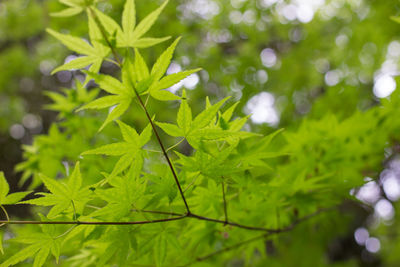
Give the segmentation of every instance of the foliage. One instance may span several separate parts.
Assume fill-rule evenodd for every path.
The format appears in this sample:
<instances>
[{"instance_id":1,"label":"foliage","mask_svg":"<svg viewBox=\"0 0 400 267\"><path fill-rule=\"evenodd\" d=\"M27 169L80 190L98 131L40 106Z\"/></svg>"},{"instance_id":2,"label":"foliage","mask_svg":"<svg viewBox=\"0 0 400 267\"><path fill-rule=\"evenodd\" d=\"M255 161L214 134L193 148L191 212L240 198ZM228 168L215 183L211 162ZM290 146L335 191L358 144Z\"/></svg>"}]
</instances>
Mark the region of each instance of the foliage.
<instances>
[{"instance_id":1,"label":"foliage","mask_svg":"<svg viewBox=\"0 0 400 267\"><path fill-rule=\"evenodd\" d=\"M289 126L287 130L276 130L264 135L261 127L249 127L248 116L236 116L243 107L234 93L231 98L216 94L218 100L205 98L202 92L182 90L172 93L171 87L190 75L202 71L198 68L167 74L180 38L175 39L165 48L168 37L146 37L163 10L167 8L167 0L137 23L134 0L124 1L120 24L101 10L98 1L62 0L65 9L51 14L57 17L86 16L89 41L50 29L46 31L79 56L54 69L52 73L80 70L86 76L81 81L75 80L73 89L65 89L62 93L46 92L53 102L45 107L57 112L59 121L53 124L47 134L36 136L32 144L24 146L24 161L15 168L23 173L21 184L32 178L31 188L37 191L23 200L30 192L10 193L3 173L0 177L0 205L7 219L2 221L8 227L1 229L8 240L0 248L4 255L1 267L19 264L75 266L128 266L132 265L161 266L217 266L238 264L248 266L293 265L293 258L304 257L299 266L325 265L324 246L335 234L345 232L350 218L340 217L345 201L359 202L349 191L364 184L364 176L380 172L383 154L398 140L400 95L397 91L380 103L365 103L361 110L353 105L345 110L338 110L328 94L338 95L334 88L316 100L308 117ZM34 221L15 221L7 215L8 204L34 204L33 210L37 215ZM301 104L295 102L282 111L282 124L292 119L290 111L295 109L302 114ZM295 74L298 64L282 57L282 71ZM280 84L284 91L293 89L302 77L289 77ZM239 56L226 64L251 61L244 52L250 48L241 46ZM246 75L238 74L230 84L246 84ZM107 63L113 65L113 74L103 72L101 67ZM305 257L310 246L318 257ZM205 107L201 108L194 102L199 98L204 99ZM210 73L222 71L208 62ZM218 79L228 79L229 68ZM242 91L246 97L256 88ZM318 84L311 79L304 86ZM201 63L204 59L200 56L193 61ZM325 234L321 236L318 227L322 227ZM300 47L296 53L300 55L304 47Z\"/></svg>"}]
</instances>

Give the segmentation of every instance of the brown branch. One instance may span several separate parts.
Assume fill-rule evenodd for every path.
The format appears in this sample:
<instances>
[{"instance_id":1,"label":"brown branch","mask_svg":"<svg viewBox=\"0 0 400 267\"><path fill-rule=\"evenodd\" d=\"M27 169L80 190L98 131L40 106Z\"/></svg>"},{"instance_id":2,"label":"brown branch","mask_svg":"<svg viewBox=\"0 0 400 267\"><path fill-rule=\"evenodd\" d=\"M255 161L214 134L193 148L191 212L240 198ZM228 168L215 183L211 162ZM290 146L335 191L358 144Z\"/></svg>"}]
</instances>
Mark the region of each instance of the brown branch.
<instances>
[{"instance_id":1,"label":"brown branch","mask_svg":"<svg viewBox=\"0 0 400 267\"><path fill-rule=\"evenodd\" d=\"M139 225L144 224L159 223L178 220L182 219L186 217L186 215L183 215L183 216L171 218L143 221L139 221L117 222L103 222L75 221L17 221L19 220L11 221L2 220L1 219L0 224L34 224L41 225L45 224L60 225Z\"/></svg>"},{"instance_id":2,"label":"brown branch","mask_svg":"<svg viewBox=\"0 0 400 267\"><path fill-rule=\"evenodd\" d=\"M228 222L228 217L227 208L227 204L225 194L225 185L223 181L222 184L222 190L223 202L224 208L225 222L225 226Z\"/></svg>"},{"instance_id":3,"label":"brown branch","mask_svg":"<svg viewBox=\"0 0 400 267\"><path fill-rule=\"evenodd\" d=\"M336 207L331 207L333 208L320 209L315 212L305 216L299 219L294 221L293 223L286 227L281 229L277 229L249 239L235 244L215 251L206 255L201 257L197 257L196 260L185 265L181 266L182 267L189 266L197 262L203 261L208 259L214 256L237 248L260 239L265 239L271 236L271 235L290 231L298 225L298 224L318 215L323 212L329 211L338 208ZM193 217L193 215L191 216L187 216L189 217Z\"/></svg>"},{"instance_id":4,"label":"brown branch","mask_svg":"<svg viewBox=\"0 0 400 267\"><path fill-rule=\"evenodd\" d=\"M116 51L112 45L111 44L107 36L106 31L104 27L101 23L98 17L94 11L90 6L88 9L97 26L98 26L103 37L107 44L111 50L114 57L120 66L122 66L122 64Z\"/></svg>"},{"instance_id":5,"label":"brown branch","mask_svg":"<svg viewBox=\"0 0 400 267\"><path fill-rule=\"evenodd\" d=\"M155 135L159 145L168 164L174 178L176 184L179 190L181 196L186 208L188 215L192 214L191 213L187 202L183 192L181 186L174 168L170 159L163 144L156 128L151 117L148 112L146 107L141 98L139 94L136 90L134 90L137 98L138 98L140 104L146 115Z\"/></svg>"},{"instance_id":6,"label":"brown branch","mask_svg":"<svg viewBox=\"0 0 400 267\"><path fill-rule=\"evenodd\" d=\"M164 146L161 140L154 124L147 110L146 106L143 102L141 98L139 93L134 89L135 94L138 99L141 106L145 112L146 115L150 123L154 133L161 148L165 158L166 159L180 193L185 205L187 212L187 214L190 214L190 210L186 200L183 193L180 183L178 179L175 171ZM111 50L115 58L120 66L122 66L122 64L117 53L115 49L111 44L107 36L106 32L104 28L93 9L90 6L88 9L96 24L99 28L104 39Z\"/></svg>"}]
</instances>

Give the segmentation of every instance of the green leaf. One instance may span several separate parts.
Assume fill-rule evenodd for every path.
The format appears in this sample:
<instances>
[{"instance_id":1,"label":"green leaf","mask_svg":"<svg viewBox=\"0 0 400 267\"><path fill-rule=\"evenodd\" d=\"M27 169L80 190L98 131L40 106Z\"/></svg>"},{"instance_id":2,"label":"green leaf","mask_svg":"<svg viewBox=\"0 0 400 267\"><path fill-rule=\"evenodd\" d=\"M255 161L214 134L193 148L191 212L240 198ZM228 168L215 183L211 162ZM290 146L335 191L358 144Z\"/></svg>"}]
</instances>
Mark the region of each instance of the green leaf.
<instances>
[{"instance_id":1,"label":"green leaf","mask_svg":"<svg viewBox=\"0 0 400 267\"><path fill-rule=\"evenodd\" d=\"M19 251L9 258L4 262L0 265L3 267L7 267L13 265L14 265L27 259L28 258L29 258L36 254L37 251L41 248L42 244L41 243L38 243L31 245Z\"/></svg>"},{"instance_id":2,"label":"green leaf","mask_svg":"<svg viewBox=\"0 0 400 267\"><path fill-rule=\"evenodd\" d=\"M1 204L6 205L16 204L25 197L33 191L27 191L25 192L18 192L10 194L9 194Z\"/></svg>"},{"instance_id":3,"label":"green leaf","mask_svg":"<svg viewBox=\"0 0 400 267\"><path fill-rule=\"evenodd\" d=\"M166 254L167 248L167 241L163 232L159 235L158 235L155 241L154 250L154 254L156 265L158 267L162 266L165 260L167 253Z\"/></svg>"},{"instance_id":4,"label":"green leaf","mask_svg":"<svg viewBox=\"0 0 400 267\"><path fill-rule=\"evenodd\" d=\"M117 104L121 102L123 99L124 98L119 95L113 95L109 96L105 96L97 99L83 106L76 111L78 112L85 109L100 109L112 106Z\"/></svg>"},{"instance_id":5,"label":"green leaf","mask_svg":"<svg viewBox=\"0 0 400 267\"><path fill-rule=\"evenodd\" d=\"M400 23L400 17L392 16L391 15L390 19L398 23Z\"/></svg>"},{"instance_id":6,"label":"green leaf","mask_svg":"<svg viewBox=\"0 0 400 267\"><path fill-rule=\"evenodd\" d=\"M140 48L147 48L155 45L170 39L171 38L169 35L168 37L156 38L142 38L138 40L135 40L129 43L131 47Z\"/></svg>"},{"instance_id":7,"label":"green leaf","mask_svg":"<svg viewBox=\"0 0 400 267\"><path fill-rule=\"evenodd\" d=\"M166 0L160 7L152 12L141 21L137 26L133 33L132 38L136 40L143 36L152 26L157 19L160 14L164 8L167 4L169 0Z\"/></svg>"},{"instance_id":8,"label":"green leaf","mask_svg":"<svg viewBox=\"0 0 400 267\"><path fill-rule=\"evenodd\" d=\"M180 97L175 95L169 91L163 90L159 90L157 91L150 91L150 95L154 98L161 101L167 101L180 100Z\"/></svg>"},{"instance_id":9,"label":"green leaf","mask_svg":"<svg viewBox=\"0 0 400 267\"><path fill-rule=\"evenodd\" d=\"M50 248L48 247L42 247L36 255L35 258L33 265L33 267L39 267L43 266L50 252Z\"/></svg>"},{"instance_id":10,"label":"green leaf","mask_svg":"<svg viewBox=\"0 0 400 267\"><path fill-rule=\"evenodd\" d=\"M85 71L85 73L95 80L97 84L98 84L100 88L111 94L121 94L119 95L125 94L129 94L129 88L123 85L120 81L113 77L109 75L98 74ZM132 91L130 95L134 96Z\"/></svg>"},{"instance_id":11,"label":"green leaf","mask_svg":"<svg viewBox=\"0 0 400 267\"><path fill-rule=\"evenodd\" d=\"M170 64L174 51L181 37L179 37L165 50L157 60L153 67L151 71L151 75L152 75L154 81L158 81L163 76L167 69Z\"/></svg>"},{"instance_id":12,"label":"green leaf","mask_svg":"<svg viewBox=\"0 0 400 267\"><path fill-rule=\"evenodd\" d=\"M188 76L192 74L201 70L201 68L197 68L199 69L196 69L184 71L177 73L171 74L162 78L159 82L154 83L150 89L150 91L155 91L168 88L174 85Z\"/></svg>"},{"instance_id":13,"label":"green leaf","mask_svg":"<svg viewBox=\"0 0 400 267\"><path fill-rule=\"evenodd\" d=\"M9 186L3 172L0 172L0 204L3 203L3 202L7 195L9 191Z\"/></svg>"},{"instance_id":14,"label":"green leaf","mask_svg":"<svg viewBox=\"0 0 400 267\"><path fill-rule=\"evenodd\" d=\"M96 53L95 49L86 42L80 38L76 37L66 34L62 34L55 31L51 29L47 29L47 32L52 35L59 40L66 46L73 51L74 51L80 54L89 55L96 55Z\"/></svg>"},{"instance_id":15,"label":"green leaf","mask_svg":"<svg viewBox=\"0 0 400 267\"><path fill-rule=\"evenodd\" d=\"M132 100L122 100L120 104L113 109L112 110L108 115L106 119L102 125L99 130L99 132L109 123L114 120L118 118L129 108L131 101Z\"/></svg>"},{"instance_id":16,"label":"green leaf","mask_svg":"<svg viewBox=\"0 0 400 267\"><path fill-rule=\"evenodd\" d=\"M191 109L188 104L186 98L186 92L187 91L183 90L182 98L180 107L178 111L177 118L177 125L183 130L183 134L186 135L189 131L191 126L192 120L192 114Z\"/></svg>"},{"instance_id":17,"label":"green leaf","mask_svg":"<svg viewBox=\"0 0 400 267\"><path fill-rule=\"evenodd\" d=\"M111 18L102 12L97 9L94 9L95 13L97 16L101 24L107 32L109 35L114 36L118 33L122 32L122 31L119 25ZM93 14L88 13L88 16L90 16Z\"/></svg>"},{"instance_id":18,"label":"green leaf","mask_svg":"<svg viewBox=\"0 0 400 267\"><path fill-rule=\"evenodd\" d=\"M124 7L124 9L122 15L122 28L125 33L128 33L133 32L134 29L136 24L136 15L135 4L134 0L126 0Z\"/></svg>"},{"instance_id":19,"label":"green leaf","mask_svg":"<svg viewBox=\"0 0 400 267\"><path fill-rule=\"evenodd\" d=\"M83 8L79 7L69 7L71 8L67 8L61 11L57 12L50 13L50 16L57 17L68 17L76 15L83 11Z\"/></svg>"},{"instance_id":20,"label":"green leaf","mask_svg":"<svg viewBox=\"0 0 400 267\"><path fill-rule=\"evenodd\" d=\"M82 185L82 177L80 171L80 165L79 161L78 161L75 166L73 171L68 181L68 186L70 190L71 197L73 198L77 197L80 189Z\"/></svg>"},{"instance_id":21,"label":"green leaf","mask_svg":"<svg viewBox=\"0 0 400 267\"><path fill-rule=\"evenodd\" d=\"M70 61L70 62L64 64L58 67L51 72L51 76L52 75L57 72L65 70L71 70L84 68L92 63L98 58L94 56L82 56L84 57L79 57Z\"/></svg>"},{"instance_id":22,"label":"green leaf","mask_svg":"<svg viewBox=\"0 0 400 267\"><path fill-rule=\"evenodd\" d=\"M148 78L150 74L149 75L149 70L146 63L145 62L138 49L135 49L135 55L134 68L136 73L137 81L140 82Z\"/></svg>"},{"instance_id":23,"label":"green leaf","mask_svg":"<svg viewBox=\"0 0 400 267\"><path fill-rule=\"evenodd\" d=\"M156 122L156 125L161 128L164 132L171 136L177 137L182 136L184 135L183 131L180 128L173 124L168 123Z\"/></svg>"},{"instance_id":24,"label":"green leaf","mask_svg":"<svg viewBox=\"0 0 400 267\"><path fill-rule=\"evenodd\" d=\"M210 124L213 119L215 119L217 113L219 109L229 98L229 97L226 98L213 105L209 107L198 115L193 121L192 126L193 129L198 129L203 128Z\"/></svg>"},{"instance_id":25,"label":"green leaf","mask_svg":"<svg viewBox=\"0 0 400 267\"><path fill-rule=\"evenodd\" d=\"M129 146L124 142L119 142L121 143L115 143L109 144L90 150L86 151L81 154L82 155L99 154L116 156L126 154L124 153L128 153L131 147Z\"/></svg>"},{"instance_id":26,"label":"green leaf","mask_svg":"<svg viewBox=\"0 0 400 267\"><path fill-rule=\"evenodd\" d=\"M4 231L0 231L0 251L3 255L4 254L3 243L3 239Z\"/></svg>"}]
</instances>

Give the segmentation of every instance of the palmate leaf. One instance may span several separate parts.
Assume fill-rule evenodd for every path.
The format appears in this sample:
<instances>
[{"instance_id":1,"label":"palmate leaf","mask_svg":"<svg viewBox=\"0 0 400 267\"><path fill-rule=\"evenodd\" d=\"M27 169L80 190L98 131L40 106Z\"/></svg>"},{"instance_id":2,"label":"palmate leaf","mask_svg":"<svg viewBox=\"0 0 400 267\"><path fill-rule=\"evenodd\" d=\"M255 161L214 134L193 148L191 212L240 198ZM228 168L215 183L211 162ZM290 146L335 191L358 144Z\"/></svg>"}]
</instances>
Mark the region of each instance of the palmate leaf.
<instances>
[{"instance_id":1,"label":"palmate leaf","mask_svg":"<svg viewBox=\"0 0 400 267\"><path fill-rule=\"evenodd\" d=\"M0 172L0 205L6 205L15 204L17 203L27 195L32 192L31 191L25 192L19 192L8 194L9 192L9 186L3 172Z\"/></svg>"},{"instance_id":2,"label":"palmate leaf","mask_svg":"<svg viewBox=\"0 0 400 267\"><path fill-rule=\"evenodd\" d=\"M67 63L63 65L58 67L52 71L52 74L64 70L68 70L81 69L91 65L89 69L90 72L97 73L100 69L103 60L107 57L110 52L110 48L101 43L102 37L100 30L91 16L88 16L89 32L90 39L92 45L80 38L65 34L59 33L47 28L47 32L49 33L59 40L66 46L71 50L75 52L84 56L74 59ZM84 82L87 83L88 79Z\"/></svg>"},{"instance_id":3,"label":"palmate leaf","mask_svg":"<svg viewBox=\"0 0 400 267\"><path fill-rule=\"evenodd\" d=\"M39 193L37 194L44 196L39 198L29 200L21 202L22 203L38 205L43 206L53 206L48 214L48 218L53 218L55 217L72 206L78 208L83 206L90 198L90 192L88 188L81 188L82 184L82 179L79 166L79 162L77 162L73 171L68 180L67 184L65 184L50 178L43 175L39 175L46 187L51 193Z\"/></svg>"},{"instance_id":4,"label":"palmate leaf","mask_svg":"<svg viewBox=\"0 0 400 267\"><path fill-rule=\"evenodd\" d=\"M122 83L116 79L108 75L97 74L89 72L85 72L90 77L94 79L101 89L113 95L111 95L100 98L88 103L77 110L80 111L86 109L100 109L108 107L115 106L108 115L106 119L98 131L101 131L107 124L116 119L124 113L129 107L132 100L134 96L134 92L132 88L127 85L126 83Z\"/></svg>"},{"instance_id":5,"label":"palmate leaf","mask_svg":"<svg viewBox=\"0 0 400 267\"><path fill-rule=\"evenodd\" d=\"M175 49L180 39L178 37L159 57L153 66L150 73L144 60L139 51L140 50L135 49L135 59L133 65L128 59L124 65L125 70L131 68L133 86L134 86L138 93L149 93L154 98L161 101L178 100L181 98L164 89L166 89L174 85L188 76L201 70L200 68L172 74L163 77L169 66Z\"/></svg>"},{"instance_id":6,"label":"palmate leaf","mask_svg":"<svg viewBox=\"0 0 400 267\"><path fill-rule=\"evenodd\" d=\"M106 145L87 151L83 152L82 155L97 154L112 156L121 156L117 162L110 176L113 177L124 171L127 167L131 165L138 155L142 147L151 139L152 129L150 124L144 129L140 135L132 128L126 124L120 121L117 121L118 125L119 125L124 142L115 143Z\"/></svg>"},{"instance_id":7,"label":"palmate leaf","mask_svg":"<svg viewBox=\"0 0 400 267\"><path fill-rule=\"evenodd\" d=\"M217 123L217 114L219 110L229 97L224 99L213 105L212 105L207 102L206 109L199 114L193 121L191 110L186 100L186 93L184 92L177 118L177 125L168 123L156 122L157 125L170 136L178 137L181 136L186 138L189 143L195 148L199 148L201 141L212 140L220 140L230 138L233 140L239 138L244 138L252 136L254 134L240 131L243 125L243 124L233 127L229 127L226 129L221 128ZM237 119L231 123L236 123Z\"/></svg>"},{"instance_id":8,"label":"palmate leaf","mask_svg":"<svg viewBox=\"0 0 400 267\"><path fill-rule=\"evenodd\" d=\"M168 40L171 37L152 38L141 37L146 34L153 25L164 8L167 4L169 0L167 0L158 8L152 12L136 25L136 19L135 0L127 0L125 3L121 22L122 28L111 18L97 9L95 9L96 14L103 26L109 35L108 38L113 41L116 37L116 46L121 47L146 48Z\"/></svg>"},{"instance_id":9,"label":"palmate leaf","mask_svg":"<svg viewBox=\"0 0 400 267\"><path fill-rule=\"evenodd\" d=\"M60 254L61 240L57 238L59 234L55 229L54 225L50 225L46 226L42 226L42 232L29 233L29 235L21 236L16 237L13 241L30 245L19 251L2 263L0 266L3 267L13 266L29 258L34 258L33 265L31 265L35 267L39 267L44 265L50 253L55 257L57 264ZM42 216L42 222L46 219Z\"/></svg>"}]
</instances>

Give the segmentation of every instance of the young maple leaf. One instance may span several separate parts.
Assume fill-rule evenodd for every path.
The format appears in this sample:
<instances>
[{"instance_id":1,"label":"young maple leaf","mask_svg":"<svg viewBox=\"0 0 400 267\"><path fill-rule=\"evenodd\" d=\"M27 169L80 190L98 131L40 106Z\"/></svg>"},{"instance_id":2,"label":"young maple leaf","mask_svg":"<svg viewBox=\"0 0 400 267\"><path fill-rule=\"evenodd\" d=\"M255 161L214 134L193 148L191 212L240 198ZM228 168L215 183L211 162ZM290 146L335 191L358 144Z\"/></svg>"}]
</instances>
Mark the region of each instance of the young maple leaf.
<instances>
[{"instance_id":1,"label":"young maple leaf","mask_svg":"<svg viewBox=\"0 0 400 267\"><path fill-rule=\"evenodd\" d=\"M61 245L61 240L57 238L61 235L59 234L55 225L41 225L42 232L35 232L25 236L19 236L13 239L14 241L26 244L28 244L28 246L17 252L12 256L2 263L0 266L5 267L12 266L29 258L34 258L33 264L32 266L36 267L40 267L44 265L48 256L51 252L56 259L57 264L60 255ZM47 221L43 215L39 214L43 221Z\"/></svg>"},{"instance_id":2,"label":"young maple leaf","mask_svg":"<svg viewBox=\"0 0 400 267\"><path fill-rule=\"evenodd\" d=\"M110 53L111 49L105 45L101 43L102 37L101 32L94 20L90 15L88 19L89 25L89 35L92 46L83 39L66 34L62 34L47 28L47 32L49 33L59 40L66 46L71 50L75 52L84 56L74 59L69 62L62 65L53 70L51 74L64 70L68 70L81 69L91 65L89 69L90 72L96 73L99 71L103 61ZM85 84L90 80L87 77Z\"/></svg>"},{"instance_id":3,"label":"young maple leaf","mask_svg":"<svg viewBox=\"0 0 400 267\"><path fill-rule=\"evenodd\" d=\"M22 192L19 192L8 194L10 189L6 179L3 172L0 172L0 205L6 205L15 204L17 203L27 195L33 191Z\"/></svg>"},{"instance_id":4,"label":"young maple leaf","mask_svg":"<svg viewBox=\"0 0 400 267\"><path fill-rule=\"evenodd\" d=\"M123 47L146 48L167 40L171 37L154 38L148 37L143 37L153 25L164 8L167 4L169 0L166 1L158 8L145 17L137 26L136 23L136 17L135 0L127 0L125 3L121 22L122 28L111 18L97 9L94 9L95 13L105 30L112 38L109 39L116 38L116 47ZM92 16L89 12L87 16Z\"/></svg>"},{"instance_id":5,"label":"young maple leaf","mask_svg":"<svg viewBox=\"0 0 400 267\"><path fill-rule=\"evenodd\" d=\"M99 147L98 148L83 152L82 155L97 154L107 155L112 156L121 156L114 168L110 176L112 177L120 173L133 163L138 154L143 146L151 139L152 129L150 124L144 129L140 135L136 131L136 130L121 121L117 121L121 131L124 142L113 143Z\"/></svg>"},{"instance_id":6,"label":"young maple leaf","mask_svg":"<svg viewBox=\"0 0 400 267\"><path fill-rule=\"evenodd\" d=\"M38 205L43 206L53 206L48 213L47 217L51 219L54 218L61 213L71 207L75 209L74 212L83 210L84 204L90 200L90 196L91 192L87 187L82 188L82 177L80 171L79 162L77 162L73 171L71 175L70 175L66 184L47 177L41 174L40 177L46 187L51 193L37 193L37 195L42 195L42 197L21 202L22 203Z\"/></svg>"}]
</instances>

